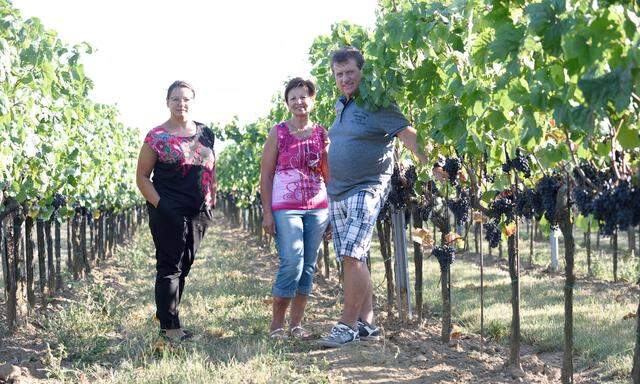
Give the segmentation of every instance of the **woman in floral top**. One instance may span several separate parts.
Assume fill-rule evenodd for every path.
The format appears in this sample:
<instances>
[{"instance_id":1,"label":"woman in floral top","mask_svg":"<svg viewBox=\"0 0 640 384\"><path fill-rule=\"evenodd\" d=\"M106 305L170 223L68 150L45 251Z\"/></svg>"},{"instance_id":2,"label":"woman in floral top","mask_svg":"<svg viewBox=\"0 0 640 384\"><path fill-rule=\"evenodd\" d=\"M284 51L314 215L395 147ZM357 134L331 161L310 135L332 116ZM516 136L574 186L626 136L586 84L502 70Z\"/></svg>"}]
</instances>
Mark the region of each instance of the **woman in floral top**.
<instances>
[{"instance_id":1,"label":"woman in floral top","mask_svg":"<svg viewBox=\"0 0 640 384\"><path fill-rule=\"evenodd\" d=\"M312 335L300 325L311 289L319 245L328 222L328 204L325 184L328 180L328 169L326 161L327 136L323 127L310 121L309 114L313 106L315 91L314 83L296 77L286 85L284 97L292 118L273 126L265 143L261 163L261 197L263 208L263 229L275 237L279 253L280 264L272 290L273 300L273 314L270 336L277 339L287 338L289 334L297 338L308 338ZM289 333L284 330L284 317L291 303Z\"/></svg>"},{"instance_id":2,"label":"woman in floral top","mask_svg":"<svg viewBox=\"0 0 640 384\"><path fill-rule=\"evenodd\" d=\"M136 177L138 187L147 201L150 228L155 246L156 268L155 292L156 316L160 322L161 335L172 340L181 340L191 337L191 333L182 329L178 313L178 308L184 289L185 281L211 217L211 210L215 205L216 190L214 140L214 134L208 127L189 119L189 111L195 92L187 82L176 81L168 89L166 102L171 118L147 133L139 155Z\"/></svg>"}]
</instances>

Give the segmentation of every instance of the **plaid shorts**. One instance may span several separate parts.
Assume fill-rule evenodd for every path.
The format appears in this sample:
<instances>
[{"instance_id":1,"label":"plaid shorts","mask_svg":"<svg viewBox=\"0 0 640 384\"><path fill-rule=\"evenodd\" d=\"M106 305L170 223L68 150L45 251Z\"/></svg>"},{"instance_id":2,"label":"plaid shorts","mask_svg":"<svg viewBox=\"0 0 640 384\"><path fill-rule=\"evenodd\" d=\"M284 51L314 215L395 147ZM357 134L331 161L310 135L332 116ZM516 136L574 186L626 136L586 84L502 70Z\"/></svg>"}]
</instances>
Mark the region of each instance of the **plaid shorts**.
<instances>
[{"instance_id":1,"label":"plaid shorts","mask_svg":"<svg viewBox=\"0 0 640 384\"><path fill-rule=\"evenodd\" d=\"M341 262L343 257L351 257L361 261L365 261L371 245L373 230L379 213L386 196L384 192L361 191L341 201L330 201L330 210L332 229L334 247L338 260Z\"/></svg>"}]
</instances>

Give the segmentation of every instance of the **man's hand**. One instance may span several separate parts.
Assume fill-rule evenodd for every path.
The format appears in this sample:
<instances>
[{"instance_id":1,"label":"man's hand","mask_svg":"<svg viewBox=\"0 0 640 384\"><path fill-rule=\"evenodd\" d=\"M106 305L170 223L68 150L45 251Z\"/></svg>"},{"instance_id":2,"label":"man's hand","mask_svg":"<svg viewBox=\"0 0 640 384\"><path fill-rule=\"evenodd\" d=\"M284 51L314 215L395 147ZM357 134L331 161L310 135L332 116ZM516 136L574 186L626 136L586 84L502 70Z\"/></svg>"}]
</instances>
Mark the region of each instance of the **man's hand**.
<instances>
[{"instance_id":1,"label":"man's hand","mask_svg":"<svg viewBox=\"0 0 640 384\"><path fill-rule=\"evenodd\" d=\"M423 149L418 147L417 138L417 134L416 130L412 127L408 126L397 134L397 136L406 148L407 148L418 158L420 162L425 163L429 160L423 151ZM429 146L427 145L424 149L428 150Z\"/></svg>"},{"instance_id":2,"label":"man's hand","mask_svg":"<svg viewBox=\"0 0 640 384\"><path fill-rule=\"evenodd\" d=\"M434 176L438 181L442 182L446 182L449 178L449 174L442 167L438 166L434 166L432 170ZM462 182L466 182L467 180L466 174L461 169L458 173L458 177Z\"/></svg>"},{"instance_id":3,"label":"man's hand","mask_svg":"<svg viewBox=\"0 0 640 384\"><path fill-rule=\"evenodd\" d=\"M449 175L443 168L439 166L435 166L432 170L433 174L437 181L444 182L448 181Z\"/></svg>"}]
</instances>

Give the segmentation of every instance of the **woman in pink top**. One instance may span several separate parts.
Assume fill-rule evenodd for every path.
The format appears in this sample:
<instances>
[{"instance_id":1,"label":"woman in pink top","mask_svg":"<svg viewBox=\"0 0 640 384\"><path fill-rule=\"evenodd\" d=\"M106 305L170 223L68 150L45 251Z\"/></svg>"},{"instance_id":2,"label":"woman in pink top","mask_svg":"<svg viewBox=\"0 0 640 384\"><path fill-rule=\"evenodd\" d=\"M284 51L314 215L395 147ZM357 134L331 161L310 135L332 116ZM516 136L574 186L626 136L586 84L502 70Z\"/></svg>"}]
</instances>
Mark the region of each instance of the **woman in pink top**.
<instances>
[{"instance_id":1,"label":"woman in pink top","mask_svg":"<svg viewBox=\"0 0 640 384\"><path fill-rule=\"evenodd\" d=\"M275 236L280 263L272 291L273 299L273 317L270 328L270 337L282 340L290 335L297 338L308 338L312 335L300 325L311 288L319 246L328 222L328 204L326 190L328 178L328 167L326 161L327 136L323 127L310 121L308 116L314 104L315 86L311 81L295 77L286 85L284 97L292 118L273 126L265 143L261 163L261 197L263 208L263 227L266 232ZM289 333L284 330L285 314L291 303Z\"/></svg>"}]
</instances>

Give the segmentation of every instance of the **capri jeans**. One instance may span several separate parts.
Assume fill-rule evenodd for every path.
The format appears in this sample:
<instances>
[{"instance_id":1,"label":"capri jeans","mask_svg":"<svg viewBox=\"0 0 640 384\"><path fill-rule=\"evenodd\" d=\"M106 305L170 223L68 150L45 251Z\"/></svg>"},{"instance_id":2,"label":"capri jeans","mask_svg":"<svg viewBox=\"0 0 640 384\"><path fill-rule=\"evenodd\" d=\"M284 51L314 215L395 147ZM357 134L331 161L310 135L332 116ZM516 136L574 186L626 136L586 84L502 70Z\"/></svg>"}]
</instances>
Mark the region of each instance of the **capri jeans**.
<instances>
[{"instance_id":1,"label":"capri jeans","mask_svg":"<svg viewBox=\"0 0 640 384\"><path fill-rule=\"evenodd\" d=\"M312 210L278 210L273 212L276 229L275 239L279 255L279 267L271 294L276 297L293 298L296 294L307 295L311 292L317 257L320 244L329 220L328 209L316 209Z\"/></svg>"}]
</instances>

